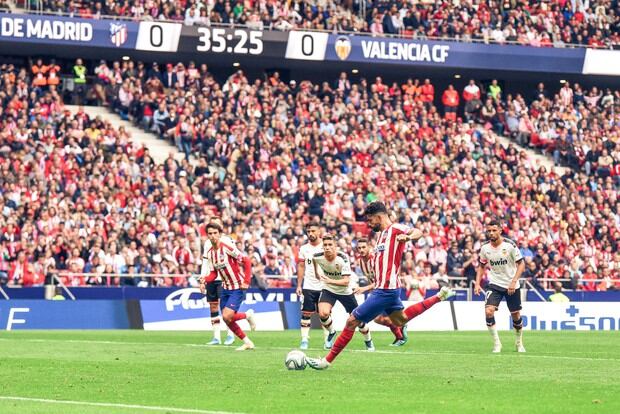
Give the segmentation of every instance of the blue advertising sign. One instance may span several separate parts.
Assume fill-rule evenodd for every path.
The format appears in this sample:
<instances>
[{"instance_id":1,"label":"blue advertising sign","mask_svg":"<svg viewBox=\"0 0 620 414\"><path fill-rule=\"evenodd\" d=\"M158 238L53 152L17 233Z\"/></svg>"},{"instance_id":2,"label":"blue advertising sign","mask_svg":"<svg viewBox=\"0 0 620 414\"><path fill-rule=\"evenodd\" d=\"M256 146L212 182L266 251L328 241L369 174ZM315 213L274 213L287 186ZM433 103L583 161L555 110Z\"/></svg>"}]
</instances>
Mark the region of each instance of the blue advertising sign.
<instances>
[{"instance_id":1,"label":"blue advertising sign","mask_svg":"<svg viewBox=\"0 0 620 414\"><path fill-rule=\"evenodd\" d=\"M205 298L200 292L198 288L187 288L174 291L163 300L144 300L140 302L144 330L211 330L211 324L209 306ZM260 298L258 301L253 293L246 292L246 297L240 309L240 313L252 309L255 313L255 317L259 325L259 329L266 330L282 330L286 328L280 303L275 296L272 300ZM299 304L295 303L298 309Z\"/></svg>"},{"instance_id":2,"label":"blue advertising sign","mask_svg":"<svg viewBox=\"0 0 620 414\"><path fill-rule=\"evenodd\" d=\"M439 66L456 68L558 73L582 73L586 50L582 48L578 49L550 48L539 48L528 46L465 43L457 42L386 38L363 36L330 35L328 42L325 58L330 61L408 65Z\"/></svg>"},{"instance_id":3,"label":"blue advertising sign","mask_svg":"<svg viewBox=\"0 0 620 414\"><path fill-rule=\"evenodd\" d=\"M0 42L24 42L45 44L101 47L127 49L135 49L139 24L126 21L100 20L61 17L57 16L45 16L23 15L3 14L0 18Z\"/></svg>"},{"instance_id":4,"label":"blue advertising sign","mask_svg":"<svg viewBox=\"0 0 620 414\"><path fill-rule=\"evenodd\" d=\"M9 301L0 301L0 330L49 329L129 329L130 326L126 303L122 301L93 300L73 301L20 300L11 300Z\"/></svg>"}]
</instances>

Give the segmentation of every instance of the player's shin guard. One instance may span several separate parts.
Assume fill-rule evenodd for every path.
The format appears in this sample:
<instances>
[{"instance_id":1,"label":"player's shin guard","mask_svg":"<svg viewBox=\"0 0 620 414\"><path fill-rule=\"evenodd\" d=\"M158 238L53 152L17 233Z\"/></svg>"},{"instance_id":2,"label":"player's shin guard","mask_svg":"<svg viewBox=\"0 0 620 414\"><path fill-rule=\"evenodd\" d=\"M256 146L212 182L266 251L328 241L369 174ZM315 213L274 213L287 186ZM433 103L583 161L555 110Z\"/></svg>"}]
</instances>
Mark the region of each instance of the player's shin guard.
<instances>
[{"instance_id":1,"label":"player's shin guard","mask_svg":"<svg viewBox=\"0 0 620 414\"><path fill-rule=\"evenodd\" d=\"M308 339L309 337L309 333L311 325L311 316L309 315L302 314L301 321L300 326L301 324L301 332L302 340L304 339Z\"/></svg>"},{"instance_id":2,"label":"player's shin guard","mask_svg":"<svg viewBox=\"0 0 620 414\"><path fill-rule=\"evenodd\" d=\"M339 354L347 345L351 340L355 332L346 326L345 328L336 340L329 353L326 357L327 362L332 363L333 361Z\"/></svg>"},{"instance_id":3,"label":"player's shin guard","mask_svg":"<svg viewBox=\"0 0 620 414\"><path fill-rule=\"evenodd\" d=\"M518 320L513 320L513 329L514 327L517 342L520 343L522 342L522 340L523 320L520 316Z\"/></svg>"},{"instance_id":4,"label":"player's shin guard","mask_svg":"<svg viewBox=\"0 0 620 414\"><path fill-rule=\"evenodd\" d=\"M243 331L235 321L232 321L227 324L228 328L240 339L243 340L247 337Z\"/></svg>"},{"instance_id":5,"label":"player's shin guard","mask_svg":"<svg viewBox=\"0 0 620 414\"><path fill-rule=\"evenodd\" d=\"M517 320L513 320L513 327L515 330L516 331L521 331L523 327L523 321L521 317Z\"/></svg>"},{"instance_id":6,"label":"player's shin guard","mask_svg":"<svg viewBox=\"0 0 620 414\"><path fill-rule=\"evenodd\" d=\"M359 332L364 336L364 340L367 341L369 341L373 338L371 338L369 326L366 324L362 323L358 328Z\"/></svg>"},{"instance_id":7,"label":"player's shin guard","mask_svg":"<svg viewBox=\"0 0 620 414\"><path fill-rule=\"evenodd\" d=\"M333 325L331 315L324 319L320 318L321 323L324 329L331 333L335 332L335 330L333 327Z\"/></svg>"},{"instance_id":8,"label":"player's shin guard","mask_svg":"<svg viewBox=\"0 0 620 414\"><path fill-rule=\"evenodd\" d=\"M423 301L410 306L404 310L406 316L408 321L423 313L424 312L434 305L440 302L440 298L435 295L428 298Z\"/></svg>"},{"instance_id":9,"label":"player's shin guard","mask_svg":"<svg viewBox=\"0 0 620 414\"><path fill-rule=\"evenodd\" d=\"M213 332L213 337L219 341L221 340L221 335L220 330L221 332L220 316L219 311L212 311L211 314L211 320Z\"/></svg>"},{"instance_id":10,"label":"player's shin guard","mask_svg":"<svg viewBox=\"0 0 620 414\"><path fill-rule=\"evenodd\" d=\"M246 319L246 313L242 312L238 312L234 315L233 320L234 322L238 322L237 321Z\"/></svg>"}]
</instances>

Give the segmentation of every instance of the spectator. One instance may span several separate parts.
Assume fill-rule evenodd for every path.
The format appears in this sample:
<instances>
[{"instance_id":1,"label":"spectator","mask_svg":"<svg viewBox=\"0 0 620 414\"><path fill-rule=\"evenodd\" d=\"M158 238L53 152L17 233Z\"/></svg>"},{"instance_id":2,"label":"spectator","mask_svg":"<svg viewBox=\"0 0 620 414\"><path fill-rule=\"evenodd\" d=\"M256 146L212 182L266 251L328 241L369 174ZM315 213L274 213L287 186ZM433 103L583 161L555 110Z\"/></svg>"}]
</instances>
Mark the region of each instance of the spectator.
<instances>
[{"instance_id":1,"label":"spectator","mask_svg":"<svg viewBox=\"0 0 620 414\"><path fill-rule=\"evenodd\" d=\"M562 284L558 282L554 282L554 291L555 293L550 295L549 297L549 301L556 303L563 303L570 302L570 300L562 291Z\"/></svg>"},{"instance_id":2,"label":"spectator","mask_svg":"<svg viewBox=\"0 0 620 414\"><path fill-rule=\"evenodd\" d=\"M465 114L465 117L467 121L474 119L482 106L480 89L472 78L469 83L464 89L463 94L463 98L465 102L465 106L464 110Z\"/></svg>"},{"instance_id":3,"label":"spectator","mask_svg":"<svg viewBox=\"0 0 620 414\"><path fill-rule=\"evenodd\" d=\"M73 80L75 87L75 91L74 95L75 99L74 104L83 105L86 93L86 82L87 68L83 64L82 59L76 59L76 63L73 67L72 71L74 76Z\"/></svg>"},{"instance_id":4,"label":"spectator","mask_svg":"<svg viewBox=\"0 0 620 414\"><path fill-rule=\"evenodd\" d=\"M453 85L450 84L443 94L442 98L442 102L444 106L445 116L445 120L456 121L457 113L459 102L459 97L458 92L454 89Z\"/></svg>"},{"instance_id":5,"label":"spectator","mask_svg":"<svg viewBox=\"0 0 620 414\"><path fill-rule=\"evenodd\" d=\"M491 85L489 85L489 87L487 95L491 98L496 102L500 101L502 97L502 90L498 83L497 79L493 79Z\"/></svg>"}]
</instances>

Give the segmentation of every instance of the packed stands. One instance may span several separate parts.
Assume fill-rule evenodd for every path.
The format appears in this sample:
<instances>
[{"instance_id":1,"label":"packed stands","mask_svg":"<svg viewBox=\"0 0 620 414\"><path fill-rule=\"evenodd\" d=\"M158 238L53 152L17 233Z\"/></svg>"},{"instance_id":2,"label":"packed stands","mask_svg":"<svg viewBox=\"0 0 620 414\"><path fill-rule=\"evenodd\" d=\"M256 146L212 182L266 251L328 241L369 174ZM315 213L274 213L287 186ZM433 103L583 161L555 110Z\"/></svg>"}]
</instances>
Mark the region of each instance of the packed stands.
<instances>
[{"instance_id":1,"label":"packed stands","mask_svg":"<svg viewBox=\"0 0 620 414\"><path fill-rule=\"evenodd\" d=\"M43 0L43 10L52 12L62 11L70 15L91 18L106 16L121 16L133 19L168 20L193 25L211 25L224 24L243 25L260 30L314 29L341 32L364 32L379 36L396 35L418 38L456 39L466 41L514 43L539 47L564 47L568 45L579 45L594 48L617 48L620 43L620 10L617 0L562 0L557 2L535 1L497 1L467 2L440 0L410 1L369 1L362 10L361 2L315 0L311 1L247 0L190 0L166 1L158 0L114 1Z\"/></svg>"},{"instance_id":2,"label":"packed stands","mask_svg":"<svg viewBox=\"0 0 620 414\"><path fill-rule=\"evenodd\" d=\"M427 281L428 287L447 282L447 276L463 276L472 281L484 222L492 216L506 217L506 233L521 245L530 267L526 276L537 286L542 277L573 279L565 287L602 290L620 287L620 211L618 176L600 174L600 162L560 177L533 162L526 152L500 145L493 123L477 123L484 110L461 117L467 102L477 98L474 88L459 92L461 99L458 116L448 118L433 104L441 100L430 79L387 85L381 80L353 82L344 73L332 82L284 81L273 72L264 79L249 80L240 69L220 83L204 67L191 64L161 65L177 77L173 84L153 65L102 62L97 71L97 97L121 113L199 158L196 166L170 159L163 165L155 165L146 149L133 147L127 132L113 129L105 119L90 119L87 113L68 114L54 85L37 86L34 70L5 65L0 68L2 100L0 147L1 216L0 279L27 286L42 284L48 275L61 272L105 274L196 274L205 222L219 215L228 231L253 258L255 275L278 272L289 277L294 274L296 253L303 240L303 224L320 219L328 231L337 234L341 249L352 254L355 238L367 231L362 214L366 203L378 199L388 200L397 220L423 228L424 238L404 256L403 275ZM163 276L158 278L89 276L63 279L68 284L184 285L188 279ZM596 111L602 126L615 123L607 141L617 143L611 156L616 166L620 161L616 119L610 111ZM509 109L522 100L502 97L495 87L488 92ZM577 284L578 277L605 279L603 283ZM290 285L291 280L274 278L276 285ZM531 116L536 104L523 101Z\"/></svg>"}]
</instances>

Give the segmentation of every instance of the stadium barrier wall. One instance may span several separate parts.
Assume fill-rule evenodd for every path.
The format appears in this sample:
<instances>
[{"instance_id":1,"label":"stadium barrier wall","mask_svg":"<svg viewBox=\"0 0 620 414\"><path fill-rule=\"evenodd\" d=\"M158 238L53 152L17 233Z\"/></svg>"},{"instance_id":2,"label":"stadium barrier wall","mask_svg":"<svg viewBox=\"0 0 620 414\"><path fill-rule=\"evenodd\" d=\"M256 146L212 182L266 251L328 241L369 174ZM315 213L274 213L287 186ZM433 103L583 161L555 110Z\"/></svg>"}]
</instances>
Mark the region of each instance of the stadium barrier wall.
<instances>
[{"instance_id":1,"label":"stadium barrier wall","mask_svg":"<svg viewBox=\"0 0 620 414\"><path fill-rule=\"evenodd\" d=\"M257 60L262 63L276 64L282 68L292 67L300 61L350 63L383 67L420 66L442 68L571 74L620 75L620 51L577 48L539 48L528 46L488 44L396 38L376 37L368 35L336 35L323 32L299 31L286 32L253 30L246 28L185 26L179 23L88 19L22 14L5 14L0 17L0 53L32 55L37 54L49 54L49 45L66 45L72 48L58 48L53 51L60 57L73 57L115 59L125 56L141 59L198 59L206 57L216 57L221 60L244 64ZM15 43L21 44L15 49Z\"/></svg>"},{"instance_id":2,"label":"stadium barrier wall","mask_svg":"<svg viewBox=\"0 0 620 414\"><path fill-rule=\"evenodd\" d=\"M164 330L211 330L209 306L196 287L170 291L164 299L138 300L84 300L70 301L16 300L0 301L0 330L24 329L127 329ZM558 303L525 301L522 313L526 330L620 330L620 302L578 302ZM283 289L278 292L248 291L241 312L252 308L256 313L258 330L273 331L299 328L300 312L300 302L293 291ZM410 329L421 331L486 330L482 301L451 301L438 304L410 322ZM499 330L512 330L511 317L506 307L503 303L496 315ZM334 323L338 330L343 328L348 314L338 302L333 311ZM372 330L380 331L388 328L371 323ZM244 320L240 325L247 329L247 324ZM360 295L357 300L361 302L365 299ZM405 306L414 303L405 301ZM314 327L319 327L315 320Z\"/></svg>"},{"instance_id":3,"label":"stadium barrier wall","mask_svg":"<svg viewBox=\"0 0 620 414\"><path fill-rule=\"evenodd\" d=\"M620 330L620 302L578 302L560 303L538 302L524 302L522 314L526 330ZM174 292L163 301L140 301L145 330L211 330L208 304L201 298L198 289L188 288ZM480 301L451 301L438 304L410 322L410 328L415 331L486 330L483 305ZM284 294L264 297L259 293L248 293L242 311L252 308L256 311L258 330L272 330L295 329L299 327L300 305L296 299L286 298ZM499 330L512 330L511 314L503 303L496 315ZM338 302L331 313L337 329L342 329L348 316L342 306ZM371 323L372 330L388 330L385 327ZM358 301L363 303L363 297L359 296ZM414 302L405 302L406 307Z\"/></svg>"},{"instance_id":4,"label":"stadium barrier wall","mask_svg":"<svg viewBox=\"0 0 620 414\"><path fill-rule=\"evenodd\" d=\"M170 294L180 289L177 287L157 287L141 288L133 286L108 287L104 286L79 287L67 286L72 294L79 300L164 300ZM290 288L271 288L266 291L253 288L247 291L253 300L278 301L282 302L298 300L294 290ZM569 297L571 301L598 302L620 302L620 291L591 292L587 291L564 291L565 295ZM3 290L7 293L10 299L45 299L44 287L12 287L2 286ZM534 302L541 301L540 297L530 289L527 293L527 301ZM455 300L460 301L467 300L467 291L458 289ZM474 301L484 300L484 296L473 297ZM549 291L541 294L546 298L553 292ZM436 291L428 289L427 296L436 293Z\"/></svg>"},{"instance_id":5,"label":"stadium barrier wall","mask_svg":"<svg viewBox=\"0 0 620 414\"><path fill-rule=\"evenodd\" d=\"M49 329L118 329L141 328L139 316L133 318L129 315L134 314L135 302L125 301L91 300L77 301L14 300L0 301L0 330Z\"/></svg>"},{"instance_id":6,"label":"stadium barrier wall","mask_svg":"<svg viewBox=\"0 0 620 414\"><path fill-rule=\"evenodd\" d=\"M585 49L536 48L527 46L507 45L491 45L406 39L391 39L368 36L347 36L329 35L325 60L338 62L342 61L364 63L398 65L416 65L438 67L447 67L463 69L484 69L533 72L581 74L585 55Z\"/></svg>"}]
</instances>

